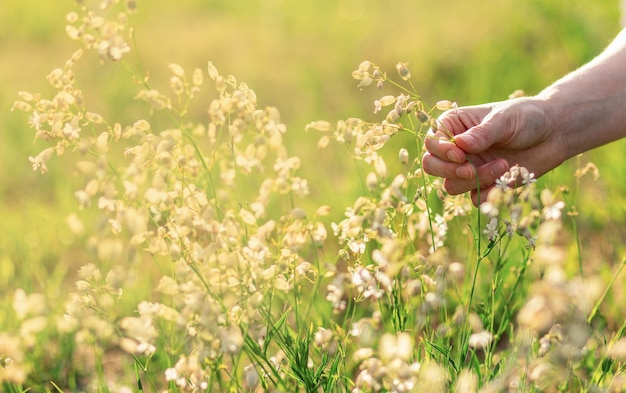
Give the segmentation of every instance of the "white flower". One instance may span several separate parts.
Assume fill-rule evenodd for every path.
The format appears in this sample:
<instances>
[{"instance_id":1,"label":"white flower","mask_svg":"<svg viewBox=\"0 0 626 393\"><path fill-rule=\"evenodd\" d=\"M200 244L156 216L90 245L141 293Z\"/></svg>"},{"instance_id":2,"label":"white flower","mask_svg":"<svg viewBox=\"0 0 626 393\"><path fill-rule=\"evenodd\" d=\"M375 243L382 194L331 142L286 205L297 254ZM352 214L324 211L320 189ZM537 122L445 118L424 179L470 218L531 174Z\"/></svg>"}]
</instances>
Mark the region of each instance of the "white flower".
<instances>
[{"instance_id":1,"label":"white flower","mask_svg":"<svg viewBox=\"0 0 626 393\"><path fill-rule=\"evenodd\" d=\"M32 163L32 167L34 171L38 170L42 173L46 173L48 169L46 163L50 159L55 149L51 147L44 150L34 157L29 157L29 161Z\"/></svg>"},{"instance_id":2,"label":"white flower","mask_svg":"<svg viewBox=\"0 0 626 393\"><path fill-rule=\"evenodd\" d=\"M178 374L176 369L174 368L169 368L165 370L165 377L166 381L173 381L177 379L178 378Z\"/></svg>"},{"instance_id":3,"label":"white flower","mask_svg":"<svg viewBox=\"0 0 626 393\"><path fill-rule=\"evenodd\" d=\"M499 210L495 205L490 202L487 201L480 205L480 209L482 213L493 218L494 218L499 215Z\"/></svg>"},{"instance_id":4,"label":"white flower","mask_svg":"<svg viewBox=\"0 0 626 393\"><path fill-rule=\"evenodd\" d=\"M522 179L522 185L526 185L537 182L536 181L534 177L534 173L529 172L525 167L519 167L519 173Z\"/></svg>"},{"instance_id":5,"label":"white flower","mask_svg":"<svg viewBox=\"0 0 626 393\"><path fill-rule=\"evenodd\" d=\"M471 348L479 348L484 350L490 345L493 340L493 336L490 332L486 331L480 331L482 332L472 334L469 339L469 343L468 343Z\"/></svg>"},{"instance_id":6,"label":"white flower","mask_svg":"<svg viewBox=\"0 0 626 393\"><path fill-rule=\"evenodd\" d=\"M35 110L29 118L29 125L37 130L40 130L42 123L46 121L47 120L47 116L46 114L42 114Z\"/></svg>"},{"instance_id":7,"label":"white flower","mask_svg":"<svg viewBox=\"0 0 626 393\"><path fill-rule=\"evenodd\" d=\"M63 134L69 139L78 139L79 137L79 133L81 130L77 122L71 121L73 122L67 123L66 122L63 128Z\"/></svg>"},{"instance_id":8,"label":"white flower","mask_svg":"<svg viewBox=\"0 0 626 393\"><path fill-rule=\"evenodd\" d=\"M561 211L565 206L564 202L563 201L559 201L549 206L545 206L543 210L543 214L545 219L548 220L557 220L561 218Z\"/></svg>"},{"instance_id":9,"label":"white flower","mask_svg":"<svg viewBox=\"0 0 626 393\"><path fill-rule=\"evenodd\" d=\"M495 240L498 234L498 220L496 217L492 217L489 222L486 226L486 229L482 231L487 236L489 241L491 241Z\"/></svg>"}]
</instances>

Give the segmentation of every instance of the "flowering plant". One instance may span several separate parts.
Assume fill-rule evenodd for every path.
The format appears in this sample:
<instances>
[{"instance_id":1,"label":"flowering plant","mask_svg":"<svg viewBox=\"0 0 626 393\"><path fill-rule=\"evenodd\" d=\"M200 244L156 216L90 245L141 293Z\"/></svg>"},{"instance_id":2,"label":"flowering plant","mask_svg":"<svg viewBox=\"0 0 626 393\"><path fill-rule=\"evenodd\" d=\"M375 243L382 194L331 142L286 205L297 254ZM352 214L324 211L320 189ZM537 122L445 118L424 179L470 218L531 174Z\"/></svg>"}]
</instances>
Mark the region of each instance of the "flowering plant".
<instances>
[{"instance_id":1,"label":"flowering plant","mask_svg":"<svg viewBox=\"0 0 626 393\"><path fill-rule=\"evenodd\" d=\"M95 5L85 2L67 16L67 33L82 46L48 76L53 94L20 92L14 108L26 112L37 139L48 144L39 154L29 158L34 170L46 172L52 157L68 154L83 184L75 193L78 210L67 219L74 234L83 238L92 258L81 269L61 315L44 315L41 295L15 292L15 310L21 324L19 334L0 336L0 382L12 392L38 383L36 361L26 353L44 329L54 329L83 368L52 381L57 390L125 391L133 383L142 390L164 391L407 392L431 390L468 392L601 386L610 374L618 381L619 372L603 366L590 374L578 371L603 345L589 330L603 297L594 280L567 279L563 264L564 249L558 245L564 203L550 190L539 190L532 174L516 165L504 176L478 212L465 196L447 196L439 181L422 173L419 159L427 129L437 125L437 112L456 109L456 104L446 99L428 107L416 92L407 63L397 63L395 78L370 61L362 62L353 73L359 88L392 86L398 93L384 95L374 102L374 113L386 112L383 120L374 122L353 118L336 122L313 121L305 128L323 133L316 147L329 149L343 144L367 174L361 177L362 191L340 217L333 218L327 201L309 202L311 183L299 175L301 159L291 154L285 141L289 133L276 107L259 108L255 90L231 75L224 75L209 61L206 68L189 70L170 62L169 91L157 90L143 72L129 68L140 86L134 98L145 104L145 116L126 124L95 113L81 91L73 70L93 52L100 62L121 63L132 49L130 21L136 9L135 1L108 0ZM388 143L398 133L410 133L414 142L389 158ZM622 328L610 342L606 361L623 358ZM128 309L127 304L142 280L154 280L154 286ZM109 361L134 364L134 372L109 373L104 365ZM206 115L196 119L191 108L199 99L205 101ZM515 189L511 184L520 177L523 184Z\"/></svg>"}]
</instances>

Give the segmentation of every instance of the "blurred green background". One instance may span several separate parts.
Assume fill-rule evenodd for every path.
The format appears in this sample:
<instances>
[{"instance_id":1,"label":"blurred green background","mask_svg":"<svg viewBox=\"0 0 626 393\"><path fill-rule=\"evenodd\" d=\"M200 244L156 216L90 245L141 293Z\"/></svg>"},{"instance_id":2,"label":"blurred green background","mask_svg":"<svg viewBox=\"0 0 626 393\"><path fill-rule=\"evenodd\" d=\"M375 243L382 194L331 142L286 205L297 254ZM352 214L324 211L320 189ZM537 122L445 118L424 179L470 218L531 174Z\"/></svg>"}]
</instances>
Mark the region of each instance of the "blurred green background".
<instances>
[{"instance_id":1,"label":"blurred green background","mask_svg":"<svg viewBox=\"0 0 626 393\"><path fill-rule=\"evenodd\" d=\"M374 120L373 99L382 92L358 90L350 72L363 60L369 60L392 72L397 61L408 62L417 88L427 103L446 98L463 105L503 99L518 88L532 94L600 52L620 30L618 0L575 2L568 0L450 0L446 1L404 0L177 0L138 0L139 11L133 17L138 46L130 61L139 59L155 80L167 73L167 63L177 62L187 69L198 67L205 69L207 61L213 61L222 74L232 74L255 89L261 106L272 105L278 107L289 130L287 142L293 154L302 157L304 177L309 179L314 201L335 203L335 217L354 200L355 169L338 170L347 159L337 156L338 149L320 152L315 147L319 134L303 131L308 122L319 119L334 120L351 117ZM65 226L65 217L76 208L73 193L76 185L69 165L55 158L47 175L32 172L27 158L43 149L43 143L33 143L33 131L27 127L25 114L9 111L18 91L48 92L45 76L67 58L78 46L65 36L65 15L74 8L73 2L53 0L1 0L0 5L0 235L0 299L8 300L16 287L58 296L78 266L89 261ZM600 168L601 178L595 183L585 178L570 196L577 198L578 222L585 260L608 265L622 257L624 237L626 183L622 180L626 164L622 141L586 154L581 161L591 160ZM79 70L80 86L94 109L121 122L132 121L134 112L127 102L137 89L125 74L108 65ZM565 185L574 191L578 186L573 175L578 163L575 159L542 179L551 186Z\"/></svg>"}]
</instances>

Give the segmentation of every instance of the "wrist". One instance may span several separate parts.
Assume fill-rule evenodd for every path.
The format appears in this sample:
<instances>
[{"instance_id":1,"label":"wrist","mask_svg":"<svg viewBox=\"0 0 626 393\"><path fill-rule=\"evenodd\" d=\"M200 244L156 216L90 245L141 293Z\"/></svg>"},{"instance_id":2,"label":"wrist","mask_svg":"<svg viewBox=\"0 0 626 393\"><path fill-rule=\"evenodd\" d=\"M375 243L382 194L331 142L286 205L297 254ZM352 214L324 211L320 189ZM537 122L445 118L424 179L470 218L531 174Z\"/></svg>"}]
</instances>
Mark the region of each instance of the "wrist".
<instances>
[{"instance_id":1,"label":"wrist","mask_svg":"<svg viewBox=\"0 0 626 393\"><path fill-rule=\"evenodd\" d=\"M564 161L580 153L580 140L579 142L580 131L576 129L579 125L571 111L575 110L571 103L563 102L558 97L545 90L531 99L537 113L543 120L543 133L545 137L553 147L554 155L552 158L557 161L555 166L560 164Z\"/></svg>"}]
</instances>

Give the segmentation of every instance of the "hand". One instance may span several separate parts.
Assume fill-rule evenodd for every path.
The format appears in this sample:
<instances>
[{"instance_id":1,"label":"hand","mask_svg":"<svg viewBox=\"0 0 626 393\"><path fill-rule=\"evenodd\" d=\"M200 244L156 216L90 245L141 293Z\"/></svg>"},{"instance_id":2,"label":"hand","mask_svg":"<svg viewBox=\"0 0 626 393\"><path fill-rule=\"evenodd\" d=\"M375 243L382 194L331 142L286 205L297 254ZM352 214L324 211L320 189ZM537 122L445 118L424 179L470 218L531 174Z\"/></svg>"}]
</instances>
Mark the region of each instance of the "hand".
<instances>
[{"instance_id":1,"label":"hand","mask_svg":"<svg viewBox=\"0 0 626 393\"><path fill-rule=\"evenodd\" d=\"M531 98L518 98L505 101L476 106L456 108L445 113L439 118L437 130L430 130L425 142L427 150L422 161L424 172L445 178L443 187L451 194L459 194L470 191L473 203L477 205L485 200L489 191L494 185L495 181L513 165L517 164L528 169L538 177L559 165L566 159L568 152L559 130L552 130L545 106L545 101ZM480 188L480 202L478 198L478 188Z\"/></svg>"}]
</instances>

